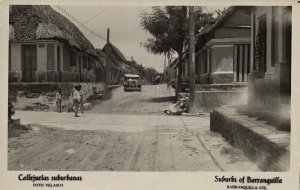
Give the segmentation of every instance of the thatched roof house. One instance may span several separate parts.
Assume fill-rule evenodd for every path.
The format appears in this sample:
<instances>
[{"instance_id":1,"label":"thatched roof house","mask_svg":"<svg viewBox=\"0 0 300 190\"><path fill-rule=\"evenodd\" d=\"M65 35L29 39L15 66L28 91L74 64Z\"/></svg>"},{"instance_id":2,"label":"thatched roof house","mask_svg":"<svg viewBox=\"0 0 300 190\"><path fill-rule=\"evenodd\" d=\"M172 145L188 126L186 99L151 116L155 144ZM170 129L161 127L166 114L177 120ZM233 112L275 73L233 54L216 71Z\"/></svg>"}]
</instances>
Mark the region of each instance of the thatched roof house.
<instances>
[{"instance_id":1,"label":"thatched roof house","mask_svg":"<svg viewBox=\"0 0 300 190\"><path fill-rule=\"evenodd\" d=\"M99 68L102 55L98 53L90 42L72 22L49 6L45 5L14 5L10 7L9 17L10 28L10 49L9 47L10 54L9 65L11 82L51 82L55 81L62 82L91 82L95 81L100 82L101 77L95 76L101 72L96 72Z\"/></svg>"},{"instance_id":2,"label":"thatched roof house","mask_svg":"<svg viewBox=\"0 0 300 190\"><path fill-rule=\"evenodd\" d=\"M123 54L116 46L109 42L103 47L103 51L108 54L109 54L110 58L116 62L127 62L127 60Z\"/></svg>"},{"instance_id":3,"label":"thatched roof house","mask_svg":"<svg viewBox=\"0 0 300 190\"><path fill-rule=\"evenodd\" d=\"M81 51L95 55L96 55L95 49L89 41L82 33L72 22L49 6L47 5L15 5L11 6L10 15L10 23L13 28L14 36L10 38L20 42L36 40L43 39L54 39L64 43L67 43L71 46L76 48Z\"/></svg>"}]
</instances>

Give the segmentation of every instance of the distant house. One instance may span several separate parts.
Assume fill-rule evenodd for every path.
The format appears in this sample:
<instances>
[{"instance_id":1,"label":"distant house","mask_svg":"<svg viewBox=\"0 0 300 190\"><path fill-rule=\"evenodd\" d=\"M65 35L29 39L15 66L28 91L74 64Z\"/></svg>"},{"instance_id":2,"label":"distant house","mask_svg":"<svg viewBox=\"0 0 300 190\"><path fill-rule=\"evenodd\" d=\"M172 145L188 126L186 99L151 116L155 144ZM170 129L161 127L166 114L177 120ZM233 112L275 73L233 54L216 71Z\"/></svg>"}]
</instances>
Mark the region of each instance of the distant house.
<instances>
[{"instance_id":1,"label":"distant house","mask_svg":"<svg viewBox=\"0 0 300 190\"><path fill-rule=\"evenodd\" d=\"M247 76L249 72L250 60L251 17L251 7L245 7L233 6L224 11L219 17L217 17L213 23L201 29L200 33L197 37L196 48L196 58L195 69L196 83L201 84L231 83L242 82L247 82ZM188 56L186 56L186 61L183 65L183 79L187 78L189 74L188 71Z\"/></svg>"},{"instance_id":2,"label":"distant house","mask_svg":"<svg viewBox=\"0 0 300 190\"><path fill-rule=\"evenodd\" d=\"M133 57L131 61L127 61L127 63L126 63L128 66L129 71L127 72L130 74L136 74L141 75L141 74L137 67L138 67L138 65L134 59L133 61Z\"/></svg>"},{"instance_id":3,"label":"distant house","mask_svg":"<svg viewBox=\"0 0 300 190\"><path fill-rule=\"evenodd\" d=\"M292 6L287 6L263 7L257 6L252 9L252 35L251 39L253 46L251 50L251 71L248 82L248 105L263 111L275 111L287 116L290 117L291 93L291 42L292 20L291 22Z\"/></svg>"},{"instance_id":4,"label":"distant house","mask_svg":"<svg viewBox=\"0 0 300 190\"><path fill-rule=\"evenodd\" d=\"M125 63L129 62L127 60L120 50L114 45L110 42L110 31L108 27L107 32L107 42L103 48L102 49L103 52L108 55L109 58L111 62L108 66L109 67L108 80L112 82L113 83L119 83L121 80L121 78L126 71L126 69L130 70L129 66Z\"/></svg>"},{"instance_id":5,"label":"distant house","mask_svg":"<svg viewBox=\"0 0 300 190\"><path fill-rule=\"evenodd\" d=\"M100 49L96 49L98 55L98 59L96 63L95 72L96 82L108 82L106 81L107 73L107 66L109 63L109 59L107 55Z\"/></svg>"},{"instance_id":6,"label":"distant house","mask_svg":"<svg viewBox=\"0 0 300 190\"><path fill-rule=\"evenodd\" d=\"M40 5L36 6L30 5L14 5L10 7L9 18L10 29L9 48L9 82L64 82L87 81L96 81L95 70L99 61L99 56L93 46L74 24L49 6Z\"/></svg>"}]
</instances>

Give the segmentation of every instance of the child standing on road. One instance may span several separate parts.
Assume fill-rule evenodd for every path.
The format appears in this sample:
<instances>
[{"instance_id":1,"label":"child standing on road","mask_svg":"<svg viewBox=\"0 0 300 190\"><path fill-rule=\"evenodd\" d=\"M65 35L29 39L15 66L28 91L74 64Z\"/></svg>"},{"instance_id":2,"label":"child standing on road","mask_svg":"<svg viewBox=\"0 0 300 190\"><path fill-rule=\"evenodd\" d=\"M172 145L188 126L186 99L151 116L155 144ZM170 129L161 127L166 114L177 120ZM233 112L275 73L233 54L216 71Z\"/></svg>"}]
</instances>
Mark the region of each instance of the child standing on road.
<instances>
[{"instance_id":1,"label":"child standing on road","mask_svg":"<svg viewBox=\"0 0 300 190\"><path fill-rule=\"evenodd\" d=\"M58 89L58 90L56 94L56 102L57 108L59 113L61 113L61 109L62 99L62 94L61 89Z\"/></svg>"},{"instance_id":2,"label":"child standing on road","mask_svg":"<svg viewBox=\"0 0 300 190\"><path fill-rule=\"evenodd\" d=\"M80 101L80 109L82 114L84 114L83 100L83 93L81 85L78 85L80 89L79 93L80 91L80 98L81 96Z\"/></svg>"},{"instance_id":3,"label":"child standing on road","mask_svg":"<svg viewBox=\"0 0 300 190\"><path fill-rule=\"evenodd\" d=\"M80 86L76 85L78 86L73 87L75 88L75 90L73 94L74 109L74 113L75 113L74 117L79 117L78 114L79 106L81 97L80 94Z\"/></svg>"}]
</instances>

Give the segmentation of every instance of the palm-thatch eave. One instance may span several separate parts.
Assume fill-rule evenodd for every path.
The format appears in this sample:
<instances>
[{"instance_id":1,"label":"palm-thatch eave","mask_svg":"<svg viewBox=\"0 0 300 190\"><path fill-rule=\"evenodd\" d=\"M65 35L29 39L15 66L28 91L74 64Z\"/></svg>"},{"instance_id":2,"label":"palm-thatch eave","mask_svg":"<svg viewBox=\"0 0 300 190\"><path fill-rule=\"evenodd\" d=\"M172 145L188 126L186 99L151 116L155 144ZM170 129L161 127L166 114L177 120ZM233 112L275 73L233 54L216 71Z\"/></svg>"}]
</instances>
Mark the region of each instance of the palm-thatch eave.
<instances>
[{"instance_id":1,"label":"palm-thatch eave","mask_svg":"<svg viewBox=\"0 0 300 190\"><path fill-rule=\"evenodd\" d=\"M67 43L68 45L88 54L95 56L97 56L97 52L93 46L89 41L82 33L72 22L49 6L47 5L12 5L10 12L10 22L13 28L14 36L9 38L20 42L24 41L43 40L52 39L57 40L63 43Z\"/></svg>"}]
</instances>

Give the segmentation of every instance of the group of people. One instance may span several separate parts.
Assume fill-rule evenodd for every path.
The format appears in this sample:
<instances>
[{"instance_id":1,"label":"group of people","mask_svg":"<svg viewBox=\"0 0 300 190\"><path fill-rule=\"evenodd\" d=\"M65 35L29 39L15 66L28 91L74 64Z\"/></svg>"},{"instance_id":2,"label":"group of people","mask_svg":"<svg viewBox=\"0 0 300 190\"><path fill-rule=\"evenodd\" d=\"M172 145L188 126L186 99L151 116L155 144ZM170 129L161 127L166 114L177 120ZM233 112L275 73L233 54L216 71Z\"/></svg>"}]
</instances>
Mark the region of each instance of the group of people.
<instances>
[{"instance_id":1,"label":"group of people","mask_svg":"<svg viewBox=\"0 0 300 190\"><path fill-rule=\"evenodd\" d=\"M73 88L75 89L72 95L73 97L73 101L74 107L73 105L75 115L73 116L76 117L81 117L78 114L80 105L83 104L83 93L81 85L77 85ZM58 112L61 113L62 109L62 90L60 89L59 88L56 94L56 104ZM81 106L81 111L83 114L83 106Z\"/></svg>"}]
</instances>

